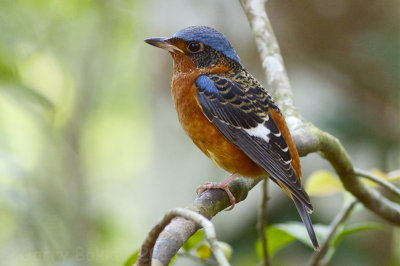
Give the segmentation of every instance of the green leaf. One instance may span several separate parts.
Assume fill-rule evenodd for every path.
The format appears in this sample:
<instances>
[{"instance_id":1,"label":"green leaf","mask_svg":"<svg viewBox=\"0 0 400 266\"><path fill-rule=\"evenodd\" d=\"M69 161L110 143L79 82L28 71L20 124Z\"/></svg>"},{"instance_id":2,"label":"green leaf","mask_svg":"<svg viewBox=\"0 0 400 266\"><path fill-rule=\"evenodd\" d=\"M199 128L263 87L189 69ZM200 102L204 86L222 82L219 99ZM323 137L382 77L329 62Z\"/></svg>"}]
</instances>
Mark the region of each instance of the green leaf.
<instances>
[{"instance_id":1,"label":"green leaf","mask_svg":"<svg viewBox=\"0 0 400 266\"><path fill-rule=\"evenodd\" d=\"M374 223L370 222L372 223L361 223L353 225L347 227L343 230L336 236L332 242L332 246L336 248L341 240L346 236L351 234L363 231L370 230L384 230L385 228L383 224L378 223Z\"/></svg>"},{"instance_id":2,"label":"green leaf","mask_svg":"<svg viewBox=\"0 0 400 266\"><path fill-rule=\"evenodd\" d=\"M177 254L175 254L172 258L168 265L170 266L174 264L177 257Z\"/></svg>"},{"instance_id":3,"label":"green leaf","mask_svg":"<svg viewBox=\"0 0 400 266\"><path fill-rule=\"evenodd\" d=\"M296 240L298 240L311 248L313 248L312 244L310 240L307 232L303 223L299 222L289 222L287 223L277 224L271 225L267 227L266 234L268 245L268 254L272 257L282 248L286 246ZM328 226L317 224L314 228L319 239L323 239L328 233ZM256 243L256 251L259 258L261 259L263 258L262 249L262 243L260 239Z\"/></svg>"},{"instance_id":4,"label":"green leaf","mask_svg":"<svg viewBox=\"0 0 400 266\"><path fill-rule=\"evenodd\" d=\"M199 246L196 251L198 256L202 259L206 259L210 257L211 255L211 251L210 247L206 244L203 244Z\"/></svg>"},{"instance_id":5,"label":"green leaf","mask_svg":"<svg viewBox=\"0 0 400 266\"><path fill-rule=\"evenodd\" d=\"M343 186L336 176L328 171L324 170L318 170L309 176L307 180L305 185L305 189L310 196L326 196L338 193L345 191L344 190Z\"/></svg>"},{"instance_id":6,"label":"green leaf","mask_svg":"<svg viewBox=\"0 0 400 266\"><path fill-rule=\"evenodd\" d=\"M140 249L137 250L129 256L129 257L124 264L124 266L132 266L136 261L140 251Z\"/></svg>"},{"instance_id":7,"label":"green leaf","mask_svg":"<svg viewBox=\"0 0 400 266\"><path fill-rule=\"evenodd\" d=\"M304 244L308 246L313 249L313 246L310 239L306 229L303 223L299 222L286 222L288 223L275 224L274 226L292 236ZM320 224L315 224L314 227L315 232L318 239L325 239L329 232L329 226Z\"/></svg>"},{"instance_id":8,"label":"green leaf","mask_svg":"<svg viewBox=\"0 0 400 266\"><path fill-rule=\"evenodd\" d=\"M182 247L185 251L189 251L194 247L201 241L204 239L204 234L205 236L204 230L200 229L194 234L184 243Z\"/></svg>"},{"instance_id":9,"label":"green leaf","mask_svg":"<svg viewBox=\"0 0 400 266\"><path fill-rule=\"evenodd\" d=\"M275 227L276 226L268 226L266 232L267 241L268 247L268 253L271 257L275 255L275 253L283 247L287 245L295 240L295 237L285 232L285 231ZM257 254L260 259L263 259L262 243L260 239L256 241L256 250Z\"/></svg>"}]
</instances>

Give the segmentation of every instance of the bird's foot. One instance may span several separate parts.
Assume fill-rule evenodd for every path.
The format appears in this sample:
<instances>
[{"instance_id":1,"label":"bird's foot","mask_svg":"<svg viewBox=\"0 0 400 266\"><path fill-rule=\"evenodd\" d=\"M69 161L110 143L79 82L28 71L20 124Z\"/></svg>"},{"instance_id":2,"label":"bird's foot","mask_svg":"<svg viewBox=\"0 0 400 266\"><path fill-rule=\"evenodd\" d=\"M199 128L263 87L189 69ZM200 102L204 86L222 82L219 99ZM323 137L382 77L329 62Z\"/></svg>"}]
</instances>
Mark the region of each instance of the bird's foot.
<instances>
[{"instance_id":1,"label":"bird's foot","mask_svg":"<svg viewBox=\"0 0 400 266\"><path fill-rule=\"evenodd\" d=\"M230 200L231 206L227 211L232 210L234 207L236 202L235 198L229 189L228 185L235 179L241 175L237 174L233 174L228 177L228 178L221 182L207 182L203 185L199 186L196 190L196 192L198 195L202 194L205 190L212 189L220 189L226 192Z\"/></svg>"}]
</instances>

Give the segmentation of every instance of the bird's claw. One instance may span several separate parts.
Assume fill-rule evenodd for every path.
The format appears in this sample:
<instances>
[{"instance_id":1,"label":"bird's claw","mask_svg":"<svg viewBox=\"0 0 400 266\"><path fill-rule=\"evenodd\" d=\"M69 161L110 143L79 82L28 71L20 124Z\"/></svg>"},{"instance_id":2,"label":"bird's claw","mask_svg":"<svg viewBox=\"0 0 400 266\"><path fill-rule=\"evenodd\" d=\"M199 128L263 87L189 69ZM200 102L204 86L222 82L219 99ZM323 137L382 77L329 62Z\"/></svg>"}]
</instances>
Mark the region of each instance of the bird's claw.
<instances>
[{"instance_id":1,"label":"bird's claw","mask_svg":"<svg viewBox=\"0 0 400 266\"><path fill-rule=\"evenodd\" d=\"M196 189L196 193L199 195L201 195L205 190L212 189L220 189L226 192L230 200L231 206L226 210L228 211L233 209L235 205L236 201L235 197L233 195L229 189L228 184L229 186L230 182L234 180L234 179L239 176L236 174L234 174L229 177L229 178L222 182L207 182Z\"/></svg>"}]
</instances>

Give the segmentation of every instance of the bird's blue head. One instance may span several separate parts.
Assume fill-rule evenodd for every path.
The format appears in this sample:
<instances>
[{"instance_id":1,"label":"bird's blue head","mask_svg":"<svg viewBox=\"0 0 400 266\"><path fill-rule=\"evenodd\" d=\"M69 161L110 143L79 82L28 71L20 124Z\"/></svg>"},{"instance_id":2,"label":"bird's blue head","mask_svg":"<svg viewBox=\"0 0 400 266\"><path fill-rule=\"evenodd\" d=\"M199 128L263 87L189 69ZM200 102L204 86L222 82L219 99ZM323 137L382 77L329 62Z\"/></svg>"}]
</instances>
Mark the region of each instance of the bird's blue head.
<instances>
[{"instance_id":1,"label":"bird's blue head","mask_svg":"<svg viewBox=\"0 0 400 266\"><path fill-rule=\"evenodd\" d=\"M209 47L222 53L227 57L232 59L237 62L239 62L239 58L232 46L225 36L220 32L210 27L204 26L193 26L184 29L174 34L171 39L175 38L182 39L189 43L192 42L200 42Z\"/></svg>"},{"instance_id":2,"label":"bird's blue head","mask_svg":"<svg viewBox=\"0 0 400 266\"><path fill-rule=\"evenodd\" d=\"M221 59L227 59L227 61L233 61L240 64L239 58L232 46L225 36L220 32L210 27L204 26L192 26L179 31L169 38L153 38L145 40L145 42L160 48L166 49L171 52L175 60L182 58L182 55L186 56L192 59L198 68L205 68L214 66L220 63Z\"/></svg>"}]
</instances>

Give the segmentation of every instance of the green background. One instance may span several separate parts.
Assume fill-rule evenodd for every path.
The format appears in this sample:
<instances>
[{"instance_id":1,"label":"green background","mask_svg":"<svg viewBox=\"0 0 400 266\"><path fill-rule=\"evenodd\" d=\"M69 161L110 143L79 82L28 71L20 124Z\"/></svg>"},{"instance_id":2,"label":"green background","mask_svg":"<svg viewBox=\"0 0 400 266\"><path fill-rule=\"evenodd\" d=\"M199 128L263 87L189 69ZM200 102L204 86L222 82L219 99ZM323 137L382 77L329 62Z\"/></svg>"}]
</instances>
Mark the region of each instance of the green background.
<instances>
[{"instance_id":1,"label":"green background","mask_svg":"<svg viewBox=\"0 0 400 266\"><path fill-rule=\"evenodd\" d=\"M139 1L105 0L0 0L0 260L2 265L120 265L138 248L149 230L168 209L189 204L194 199L196 187L208 180L221 181L229 174L218 169L193 145L180 128L170 95L172 60L167 53L143 43L145 38L171 35L182 28L192 25L209 25L222 31L235 47L244 66L265 85L265 80L251 32L238 1L208 1L161 0ZM400 95L400 67L399 4L396 0L370 1L275 1L267 3L270 18L279 41L300 112L317 126L337 136L348 150L356 166L365 169L378 168L386 172L400 168ZM261 192L257 186L247 200L237 205L233 211L220 213L214 220L219 238L235 247L232 262L235 266L257 264L255 223ZM399 241L399 230L389 226L389 231L373 231L356 234L343 239L330 265L398 265L400 251L393 241ZM272 185L268 220L272 223L299 220L294 206L281 190ZM316 223L329 223L342 205L342 196L337 194L311 198L316 209L311 219ZM300 243L294 243L278 252L273 259L274 265L300 265L308 260L311 250ZM317 170L331 167L315 154L302 159L304 179ZM368 211L361 211L348 221L382 221ZM187 259L178 259L175 265L192 265Z\"/></svg>"}]
</instances>

